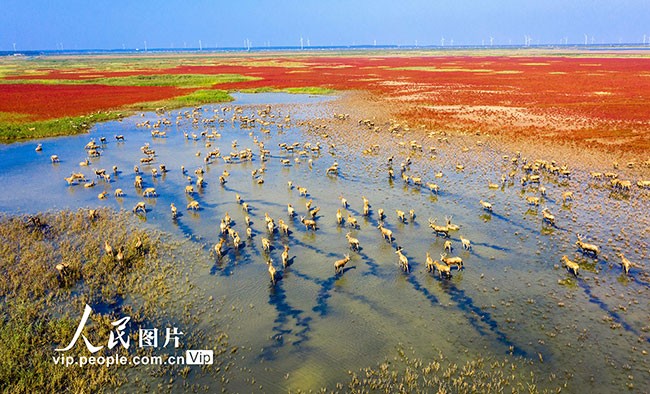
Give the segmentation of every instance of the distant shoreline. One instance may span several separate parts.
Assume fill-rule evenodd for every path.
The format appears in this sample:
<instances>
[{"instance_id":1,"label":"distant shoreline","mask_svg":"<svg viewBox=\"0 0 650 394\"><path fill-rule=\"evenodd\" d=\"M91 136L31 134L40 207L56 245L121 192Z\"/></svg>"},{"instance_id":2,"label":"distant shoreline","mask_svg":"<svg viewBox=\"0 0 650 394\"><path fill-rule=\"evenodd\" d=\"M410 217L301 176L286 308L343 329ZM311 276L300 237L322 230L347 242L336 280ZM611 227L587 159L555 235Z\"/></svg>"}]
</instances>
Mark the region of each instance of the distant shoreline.
<instances>
[{"instance_id":1,"label":"distant shoreline","mask_svg":"<svg viewBox=\"0 0 650 394\"><path fill-rule=\"evenodd\" d=\"M482 54L492 51L512 53L514 51L529 51L553 54L557 52L565 53L569 51L573 52L600 53L614 51L618 53L650 53L650 44L632 43L618 44L610 43L608 44L546 44L523 46L525 45L464 45L446 46L434 45L420 46L408 45L404 46L396 45L361 45L339 46L311 46L302 48L297 46L257 47L192 48L151 48L146 50L138 48L112 49L94 49L34 50L0 51L0 57L13 56L20 57L53 56L114 55L159 55L190 54L195 56L203 54L212 56L220 54L254 53L258 55L265 53L291 53L295 55L302 53L311 55L321 53L357 53L380 52L385 53L406 52L410 54L419 52L434 53L443 52L447 53L468 52L478 52Z\"/></svg>"}]
</instances>

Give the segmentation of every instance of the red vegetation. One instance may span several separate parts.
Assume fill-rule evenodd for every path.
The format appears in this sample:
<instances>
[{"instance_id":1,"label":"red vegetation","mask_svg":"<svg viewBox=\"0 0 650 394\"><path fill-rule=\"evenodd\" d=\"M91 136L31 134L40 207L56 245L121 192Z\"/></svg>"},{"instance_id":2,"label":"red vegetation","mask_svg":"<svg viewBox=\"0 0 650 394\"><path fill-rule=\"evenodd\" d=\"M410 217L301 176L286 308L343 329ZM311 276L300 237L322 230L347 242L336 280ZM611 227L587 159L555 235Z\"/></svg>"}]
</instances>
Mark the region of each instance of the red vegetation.
<instances>
[{"instance_id":1,"label":"red vegetation","mask_svg":"<svg viewBox=\"0 0 650 394\"><path fill-rule=\"evenodd\" d=\"M44 75L13 77L67 79L154 74L239 74L262 78L254 81L222 84L215 88L231 90L267 87L279 88L306 87L321 87L339 90L365 90L384 100L389 100L402 118L428 126L517 134L524 133L563 139L582 140L588 143L611 143L612 138L625 137L634 149L650 148L650 59L629 57L585 57L447 56L413 57L403 56L287 57L274 58L205 58L205 65L134 71L110 72L87 69L61 70L42 70ZM81 113L141 101L160 99L180 94L179 90L167 88L132 87L0 85L1 100L0 110L37 115L42 118Z\"/></svg>"},{"instance_id":2,"label":"red vegetation","mask_svg":"<svg viewBox=\"0 0 650 394\"><path fill-rule=\"evenodd\" d=\"M40 120L82 115L97 111L118 108L130 104L171 98L182 94L186 94L187 90L183 90L172 87L145 87L90 85L49 85L27 84L0 84L0 112L10 112L29 115L31 120Z\"/></svg>"}]
</instances>

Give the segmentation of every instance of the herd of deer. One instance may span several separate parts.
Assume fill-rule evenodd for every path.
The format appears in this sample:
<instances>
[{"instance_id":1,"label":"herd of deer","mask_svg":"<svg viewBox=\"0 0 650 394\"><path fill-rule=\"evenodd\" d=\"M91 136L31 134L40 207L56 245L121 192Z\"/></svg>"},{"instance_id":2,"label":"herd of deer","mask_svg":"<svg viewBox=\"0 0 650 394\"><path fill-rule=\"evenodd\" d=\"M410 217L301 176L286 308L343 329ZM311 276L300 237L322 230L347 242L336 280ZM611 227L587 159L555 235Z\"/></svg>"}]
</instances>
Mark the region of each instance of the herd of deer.
<instances>
[{"instance_id":1,"label":"herd of deer","mask_svg":"<svg viewBox=\"0 0 650 394\"><path fill-rule=\"evenodd\" d=\"M521 185L536 184L541 196L525 196L528 205L538 207L546 193L546 188L541 184L540 171L545 170L558 176L569 177L572 172L565 167L541 161L527 163L518 156L512 158L513 163L522 163L526 173L521 180ZM463 269L463 258L447 255L454 249L451 240L446 240L439 261L433 260L428 251L426 255L426 270L430 272L438 271L440 277L451 277L451 268ZM291 117L284 118L285 123L272 121L269 107L258 112L259 118L243 116L241 108L223 107L222 114L233 111L232 122L239 121L242 128L252 128L257 122L265 127L275 123L280 129L288 126ZM217 147L203 157L207 166L220 157L228 164L256 161L255 155L250 148L225 155ZM228 234L236 250L243 243L239 235L231 226L231 221L227 213L220 223L221 236L213 250L219 259L223 257ZM300 162L300 158L312 154L308 161L311 170L314 158L319 156L321 148L320 144L280 143L280 150L292 153L298 151L295 162ZM423 181L422 177L407 174L411 164L411 155L400 166L401 178L406 184L427 189L436 194L441 193L437 183ZM139 164L149 168L149 172L154 179L168 171L164 164L152 168L152 164L156 159L156 153L148 143L139 148L145 156L139 159ZM267 163L272 154L263 142L254 137L258 150L257 158L261 163L260 167L251 172L255 182L262 185ZM205 185L203 167L198 168L194 173L195 178L188 175L185 167L181 167L182 176L186 177L188 183L184 188L184 194L191 198L194 193ZM320 207L311 207L312 199L306 203L306 213L298 219L305 227L305 231L317 231ZM436 219L428 218L429 227L436 236L450 238L450 233L459 230L460 226L452 223L452 216L445 216L446 225L437 224ZM143 187L144 179L140 167L134 166L136 192L144 198L155 198L159 195L154 187ZM281 218L277 223L266 213L265 218L268 234L273 234L276 229L286 236L290 233L289 225ZM392 244L395 240L393 233L385 224L385 211L379 208L377 212L378 225L382 238ZM269 255L272 245L269 238L262 238L262 247L267 256L268 271L273 284L277 279L277 271ZM358 220L349 213L345 217L339 208L336 213L336 221L339 226L348 226L352 229L360 229ZM583 242L583 236L579 234L576 245L582 253L597 257L601 250L595 245ZM93 139L85 147L89 158L98 157L107 140L102 138L102 145L97 145ZM80 181L88 188L96 185L95 181L87 182L83 173L74 173L65 179L70 186ZM410 272L409 260L400 245L394 250L398 257L399 265L404 272ZM632 182L619 180L615 175L606 174L611 180L611 186L618 190L629 191ZM415 220L415 210L406 211L395 209L397 221L404 223ZM222 136L213 132L202 132L200 137L193 133L192 140L204 139L206 148L210 148L212 139ZM579 264L563 255L561 264L577 277L579 269ZM200 110L187 111L176 119L178 125L182 117L192 119L193 124L197 124L201 118ZM352 251L360 252L361 244L360 240L352 236L352 232L347 232L345 236ZM335 274L341 274L351 258L347 253L344 258L334 262ZM555 226L555 216L545 206L541 211L544 223ZM337 161L325 170L325 176L339 177L341 169ZM97 178L109 184L113 179L104 169L94 170ZM371 216L369 199L362 195L362 216L367 217ZM147 207L145 202L141 201L134 206L133 213L146 215ZM626 274L635 266L620 253L621 265ZM288 265L290 246L285 243L281 259L284 268ZM251 207L237 193L236 200L247 215ZM494 209L492 203L480 199L481 208L491 214ZM198 201L192 200L186 205L186 209L196 211L202 209ZM469 239L459 236L463 249L469 253L472 245ZM246 237L251 240L253 232L248 214L246 220ZM390 180L394 179L393 156L388 159L388 172ZM218 176L221 186L226 183L230 174L226 169ZM572 191L566 191L561 194L563 204L573 199ZM289 203L286 210L292 224L296 209ZM306 187L295 186L299 196L307 197L309 193ZM151 134L154 138L166 138L166 132L154 129ZM503 174L501 184L488 183L489 189L496 189L505 184L507 177ZM178 218L178 209L172 202L170 206L172 218ZM113 194L117 199L125 196L123 189L117 188ZM339 199L344 210L349 206L348 200L341 195ZM643 188L650 187L650 182L640 180L637 185ZM51 155L51 162L56 164L61 161L57 155ZM280 159L283 166L292 166L291 160ZM97 196L101 199L107 199L108 193L104 191ZM119 143L125 141L124 135L114 136ZM600 173L591 173L594 179L603 178ZM456 171L464 171L464 166L457 163ZM420 145L411 143L411 149L422 149ZM85 159L79 166L89 166L89 159ZM142 127L151 127L149 122L137 124ZM434 174L435 178L442 178L442 171ZM231 145L234 150L239 144L234 140ZM294 186L290 180L287 187L292 190ZM166 119L157 124L171 124ZM202 120L209 124L215 118ZM117 167L113 166L113 173L118 174ZM40 143L36 150L42 151ZM223 118L219 118L219 123L223 123ZM379 148L372 148L375 153Z\"/></svg>"}]
</instances>

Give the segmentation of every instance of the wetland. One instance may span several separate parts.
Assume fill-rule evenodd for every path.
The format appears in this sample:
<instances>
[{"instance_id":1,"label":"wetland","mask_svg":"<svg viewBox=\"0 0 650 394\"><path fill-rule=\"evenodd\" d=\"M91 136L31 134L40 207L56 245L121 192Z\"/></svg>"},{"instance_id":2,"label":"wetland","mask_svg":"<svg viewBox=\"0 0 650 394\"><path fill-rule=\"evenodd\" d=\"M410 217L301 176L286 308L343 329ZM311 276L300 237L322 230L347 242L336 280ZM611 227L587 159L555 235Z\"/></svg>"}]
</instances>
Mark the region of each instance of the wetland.
<instances>
[{"instance_id":1,"label":"wetland","mask_svg":"<svg viewBox=\"0 0 650 394\"><path fill-rule=\"evenodd\" d=\"M3 336L32 321L46 322L37 315L52 305L52 321L65 321L66 329L35 344L38 358L67 343L86 302L92 306L104 323L129 313L134 323L173 324L188 333L184 349L214 349L216 357L213 366L153 366L110 370L78 369L110 387L147 388L152 391L221 390L238 392L335 391L558 392L645 390L650 383L647 248L649 225L647 187L617 188L570 160L554 163L543 149L514 151L487 135L428 128L346 106L351 93L329 96L278 93L234 94L233 102L143 113L95 124L87 134L0 145L0 173L4 271L11 274L2 289L4 322ZM462 258L463 269L451 268L450 278L427 270L426 255L440 261L443 253ZM106 241L133 257L138 238L149 248L129 265L119 266L102 248ZM36 309L19 321L15 302L26 296ZM577 247L578 234L601 249L597 255L583 254ZM577 277L561 266L563 255L581 265ZM635 263L627 275L621 270L619 252ZM335 273L334 261L351 256L341 273ZM225 221L242 241L236 247L233 234L219 228ZM38 294L22 294L20 288L28 285L40 288ZM301 217L315 219L316 231L301 224ZM430 222L443 226L448 217L447 232L434 232ZM69 273L63 277L56 267L60 263L70 264ZM401 268L397 249L408 259L408 271ZM390 242L383 237L378 225L393 231ZM97 224L87 216L90 209L99 209ZM359 248L351 249L346 234L359 240ZM269 279L269 260L277 271L274 282ZM74 173L83 173L83 180L65 182ZM554 221L544 220L543 208L553 213ZM36 275L22 286L16 277ZM285 245L289 247L286 267L281 262ZM78 384L89 376L66 376ZM470 239L471 249L463 248L461 238ZM64 366L47 366L64 375ZM491 202L492 210L483 209L481 201ZM90 142L99 155L88 155ZM214 249L222 238L221 257ZM288 215L288 203L295 209L295 216ZM133 186L139 175L143 186ZM144 212L133 210L144 202ZM187 209L194 200L199 209ZM526 197L539 197L538 205Z\"/></svg>"}]
</instances>

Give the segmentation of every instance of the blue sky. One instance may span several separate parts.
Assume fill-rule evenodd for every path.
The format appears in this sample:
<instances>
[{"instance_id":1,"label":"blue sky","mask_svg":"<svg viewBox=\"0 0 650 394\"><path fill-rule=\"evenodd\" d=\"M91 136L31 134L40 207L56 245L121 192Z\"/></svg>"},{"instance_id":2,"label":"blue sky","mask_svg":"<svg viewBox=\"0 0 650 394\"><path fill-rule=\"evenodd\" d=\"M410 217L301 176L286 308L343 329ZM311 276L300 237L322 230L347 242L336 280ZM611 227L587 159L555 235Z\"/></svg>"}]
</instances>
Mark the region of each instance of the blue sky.
<instances>
[{"instance_id":1,"label":"blue sky","mask_svg":"<svg viewBox=\"0 0 650 394\"><path fill-rule=\"evenodd\" d=\"M527 35L532 44L567 43L584 43L586 34L590 43L642 42L644 35L650 40L650 0L540 0L536 1L522 0L489 1L485 0L429 0L399 1L377 0L350 1L278 0L273 1L143 0L0 0L0 50L12 50L14 43L17 50L60 49L100 49L143 48L146 40L148 48L168 48L199 47L199 39L203 47L241 47L247 39L255 46L299 46L301 36L305 46L372 44L383 45L441 45L443 37L446 45L474 45L505 44L522 45Z\"/></svg>"}]
</instances>

